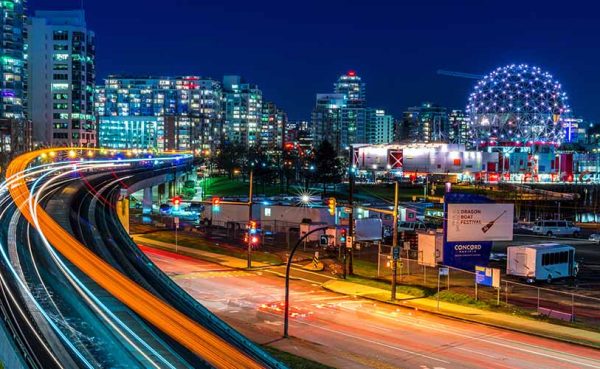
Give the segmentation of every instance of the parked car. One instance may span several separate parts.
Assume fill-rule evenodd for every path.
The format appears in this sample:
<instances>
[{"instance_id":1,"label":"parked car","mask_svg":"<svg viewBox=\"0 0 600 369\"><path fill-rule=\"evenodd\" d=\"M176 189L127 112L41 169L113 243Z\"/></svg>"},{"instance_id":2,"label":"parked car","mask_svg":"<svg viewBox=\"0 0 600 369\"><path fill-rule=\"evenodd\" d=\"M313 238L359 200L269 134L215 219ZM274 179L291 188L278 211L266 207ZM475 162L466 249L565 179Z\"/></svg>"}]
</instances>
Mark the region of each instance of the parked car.
<instances>
[{"instance_id":1,"label":"parked car","mask_svg":"<svg viewBox=\"0 0 600 369\"><path fill-rule=\"evenodd\" d=\"M581 229L573 224L573 222L557 220L543 220L541 221L537 221L533 227L533 233L541 235L552 236L574 236L576 237L580 235Z\"/></svg>"},{"instance_id":2,"label":"parked car","mask_svg":"<svg viewBox=\"0 0 600 369\"><path fill-rule=\"evenodd\" d=\"M598 243L596 244L600 244L600 233L594 233L589 236L589 240Z\"/></svg>"}]
</instances>

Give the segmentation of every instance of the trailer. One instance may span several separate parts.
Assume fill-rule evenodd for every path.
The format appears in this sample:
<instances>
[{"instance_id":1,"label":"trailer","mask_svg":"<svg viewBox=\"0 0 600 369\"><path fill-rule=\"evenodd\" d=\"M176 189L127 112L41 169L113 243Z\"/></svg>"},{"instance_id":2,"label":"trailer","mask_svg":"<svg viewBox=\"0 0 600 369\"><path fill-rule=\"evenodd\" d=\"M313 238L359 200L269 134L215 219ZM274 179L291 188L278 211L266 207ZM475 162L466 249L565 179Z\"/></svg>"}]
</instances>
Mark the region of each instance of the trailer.
<instances>
[{"instance_id":1,"label":"trailer","mask_svg":"<svg viewBox=\"0 0 600 369\"><path fill-rule=\"evenodd\" d=\"M554 243L546 243L546 244L511 246L507 248L507 267L506 271L507 275L512 275L525 278L529 282L540 280L544 280L550 283L555 279L567 278L576 276L578 271L578 264L575 260L575 249L573 246Z\"/></svg>"}]
</instances>

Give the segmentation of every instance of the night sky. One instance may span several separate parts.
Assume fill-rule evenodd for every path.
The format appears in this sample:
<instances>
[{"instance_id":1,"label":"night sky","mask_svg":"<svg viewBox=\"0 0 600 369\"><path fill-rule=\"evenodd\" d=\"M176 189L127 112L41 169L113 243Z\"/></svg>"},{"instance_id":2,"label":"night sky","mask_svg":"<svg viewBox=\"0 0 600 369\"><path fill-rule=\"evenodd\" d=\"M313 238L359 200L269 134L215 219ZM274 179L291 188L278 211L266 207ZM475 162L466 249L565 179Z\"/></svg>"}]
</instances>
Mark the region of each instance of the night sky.
<instances>
[{"instance_id":1,"label":"night sky","mask_svg":"<svg viewBox=\"0 0 600 369\"><path fill-rule=\"evenodd\" d=\"M122 73L141 75L179 75L194 74L221 79L223 74L239 74L260 87L266 99L275 102L287 111L290 119L309 119L316 92L331 92L333 83L339 75L350 69L355 69L367 84L368 105L399 115L406 107L428 101L454 108L464 108L469 92L476 81L437 75L438 69L484 74L499 66L520 62L537 65L553 74L562 84L569 97L574 114L591 121L600 121L600 7L596 1L441 1L377 1L335 1L161 0L85 0L84 6L89 26L97 35L97 69L99 82L108 74ZM28 0L28 11L79 8L82 0Z\"/></svg>"}]
</instances>

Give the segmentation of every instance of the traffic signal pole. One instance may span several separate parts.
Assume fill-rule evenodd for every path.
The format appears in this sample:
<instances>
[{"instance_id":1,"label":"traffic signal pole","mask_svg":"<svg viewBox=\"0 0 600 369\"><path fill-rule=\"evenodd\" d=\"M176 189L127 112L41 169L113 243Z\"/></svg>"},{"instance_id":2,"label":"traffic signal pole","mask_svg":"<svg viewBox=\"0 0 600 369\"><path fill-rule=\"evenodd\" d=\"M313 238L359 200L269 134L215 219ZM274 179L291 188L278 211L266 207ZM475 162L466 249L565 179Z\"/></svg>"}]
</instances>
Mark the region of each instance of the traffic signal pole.
<instances>
[{"instance_id":1,"label":"traffic signal pole","mask_svg":"<svg viewBox=\"0 0 600 369\"><path fill-rule=\"evenodd\" d=\"M347 250L349 255L348 262L348 275L353 275L353 254L354 234L353 203L354 181L354 168L350 168L349 185L349 206L351 210L349 216L349 237L351 237L351 244L349 250Z\"/></svg>"},{"instance_id":2,"label":"traffic signal pole","mask_svg":"<svg viewBox=\"0 0 600 369\"><path fill-rule=\"evenodd\" d=\"M396 290L397 270L397 266L398 262L394 251L398 246L398 213L399 191L399 183L397 180L395 183L395 194L394 198L393 219L393 237L392 241L393 263L393 272L391 288L391 300L394 301L396 300Z\"/></svg>"},{"instance_id":3,"label":"traffic signal pole","mask_svg":"<svg viewBox=\"0 0 600 369\"><path fill-rule=\"evenodd\" d=\"M252 223L253 212L252 214L253 206L253 170L251 170L250 173L250 179L248 204L249 212L249 220L248 224ZM250 230L248 230L248 234L247 257L247 268L251 268L251 263L252 263L251 259L252 245L252 238L250 234Z\"/></svg>"}]
</instances>

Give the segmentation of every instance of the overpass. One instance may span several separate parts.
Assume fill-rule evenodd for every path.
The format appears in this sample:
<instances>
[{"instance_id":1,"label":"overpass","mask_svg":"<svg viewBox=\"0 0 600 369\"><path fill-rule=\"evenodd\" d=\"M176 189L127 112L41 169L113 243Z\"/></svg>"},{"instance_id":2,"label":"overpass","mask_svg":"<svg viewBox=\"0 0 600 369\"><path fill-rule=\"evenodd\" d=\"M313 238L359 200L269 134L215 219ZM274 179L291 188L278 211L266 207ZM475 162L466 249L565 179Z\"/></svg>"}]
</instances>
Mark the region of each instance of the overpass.
<instances>
[{"instance_id":1,"label":"overpass","mask_svg":"<svg viewBox=\"0 0 600 369\"><path fill-rule=\"evenodd\" d=\"M53 151L43 150L26 154L14 160L7 169L7 180L0 191L2 232L0 239L0 272L2 292L0 304L4 318L3 331L22 360L24 368L93 368L97 367L184 368L216 367L221 368L278 368L282 365L196 302L161 272L137 249L118 221L115 206L122 188L132 191L170 181L190 167L191 158L178 154L157 158L107 158L79 160L69 150L70 161L42 160Z\"/></svg>"}]
</instances>

